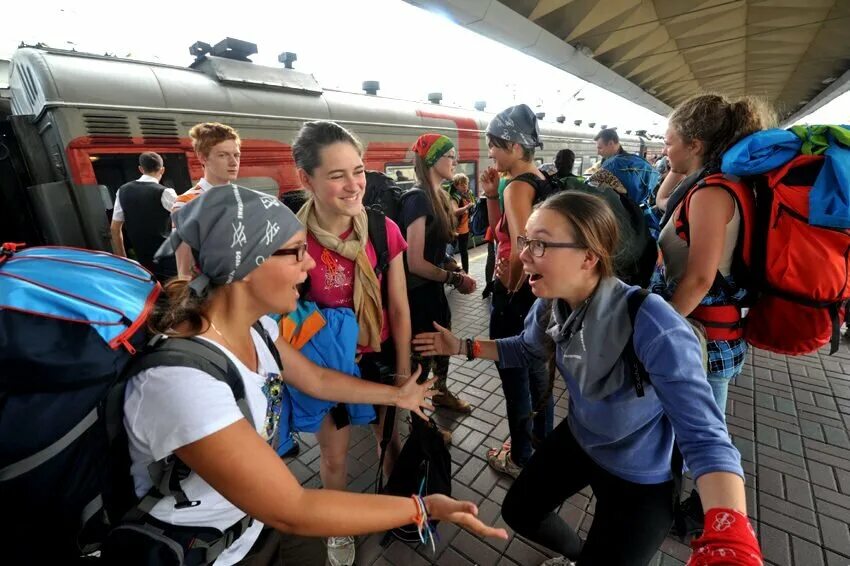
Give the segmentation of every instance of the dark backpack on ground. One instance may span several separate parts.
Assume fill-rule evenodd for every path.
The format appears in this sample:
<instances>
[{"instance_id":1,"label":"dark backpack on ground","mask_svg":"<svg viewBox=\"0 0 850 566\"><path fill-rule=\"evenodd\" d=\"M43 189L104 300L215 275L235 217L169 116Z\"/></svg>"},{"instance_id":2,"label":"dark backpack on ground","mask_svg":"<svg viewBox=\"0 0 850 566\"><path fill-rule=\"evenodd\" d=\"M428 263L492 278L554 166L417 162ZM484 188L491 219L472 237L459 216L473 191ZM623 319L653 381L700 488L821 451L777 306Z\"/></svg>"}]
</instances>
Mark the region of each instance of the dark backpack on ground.
<instances>
[{"instance_id":1,"label":"dark backpack on ground","mask_svg":"<svg viewBox=\"0 0 850 566\"><path fill-rule=\"evenodd\" d=\"M16 544L6 546L5 557L13 563L72 564L100 548L110 529L125 520L115 533L134 520L143 524L122 531L138 533L158 527L159 546L149 538L142 546L148 553L153 547L166 552L149 559L162 564L184 552L186 564L208 564L251 523L248 518L222 533L214 529L169 529L144 514L159 498L155 489L140 503L134 493L123 415L124 392L127 379L136 372L158 365L179 365L198 368L227 383L245 413L244 392L240 375L227 356L199 339L161 339L147 346L146 320L161 290L151 274L134 262L102 252L52 247L34 248L17 252L14 245L6 245L0 256L0 421L0 503L3 509L0 531ZM172 459L159 468L166 483L158 490L180 498L179 482L190 472ZM134 547L134 563L144 563L140 547ZM123 554L113 562L131 564ZM262 326L257 329L270 342Z\"/></svg>"},{"instance_id":2,"label":"dark backpack on ground","mask_svg":"<svg viewBox=\"0 0 850 566\"><path fill-rule=\"evenodd\" d=\"M397 459L392 472L385 485L382 485L384 457L395 419L396 408L392 406L387 408L385 419L384 432L381 444L382 452L378 467L375 491L380 494L408 497L414 494L423 496L437 493L451 496L451 456L434 420L424 421L416 414L411 413L411 428L410 433ZM391 535L405 542L414 543L420 542L418 531L415 524L409 524L390 530L381 543L385 547L391 540ZM438 521L431 521L433 527Z\"/></svg>"}]
</instances>

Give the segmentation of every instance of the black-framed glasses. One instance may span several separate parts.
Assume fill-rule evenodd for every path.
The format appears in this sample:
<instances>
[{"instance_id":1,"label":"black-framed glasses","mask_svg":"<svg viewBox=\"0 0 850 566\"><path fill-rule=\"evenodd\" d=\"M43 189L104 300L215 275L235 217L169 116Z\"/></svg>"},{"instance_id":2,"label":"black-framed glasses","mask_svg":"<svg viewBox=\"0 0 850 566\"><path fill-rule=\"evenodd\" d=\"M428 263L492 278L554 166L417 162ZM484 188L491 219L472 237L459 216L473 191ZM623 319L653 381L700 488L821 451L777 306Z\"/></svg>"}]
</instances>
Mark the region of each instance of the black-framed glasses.
<instances>
[{"instance_id":1,"label":"black-framed glasses","mask_svg":"<svg viewBox=\"0 0 850 566\"><path fill-rule=\"evenodd\" d=\"M586 249L585 245L579 244L574 242L570 243L549 242L538 239L529 239L524 236L517 236L517 245L519 250L521 251L528 247L533 257L543 257L547 248L559 248Z\"/></svg>"},{"instance_id":2,"label":"black-framed glasses","mask_svg":"<svg viewBox=\"0 0 850 566\"><path fill-rule=\"evenodd\" d=\"M273 252L270 256L284 256L293 255L296 257L296 261L299 262L303 261L308 247L306 242L301 242L297 247L280 249Z\"/></svg>"}]
</instances>

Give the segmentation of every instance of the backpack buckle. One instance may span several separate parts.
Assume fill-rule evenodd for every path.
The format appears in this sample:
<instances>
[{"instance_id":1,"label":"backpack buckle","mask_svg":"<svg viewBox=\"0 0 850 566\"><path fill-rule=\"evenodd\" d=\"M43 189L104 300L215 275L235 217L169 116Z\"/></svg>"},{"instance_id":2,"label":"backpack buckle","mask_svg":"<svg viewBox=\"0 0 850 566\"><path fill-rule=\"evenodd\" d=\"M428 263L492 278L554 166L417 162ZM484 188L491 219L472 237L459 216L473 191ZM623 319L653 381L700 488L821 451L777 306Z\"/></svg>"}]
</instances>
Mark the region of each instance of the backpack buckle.
<instances>
[{"instance_id":1,"label":"backpack buckle","mask_svg":"<svg viewBox=\"0 0 850 566\"><path fill-rule=\"evenodd\" d=\"M18 249L26 246L26 244L22 243L4 242L0 248L0 255L7 257L11 257Z\"/></svg>"}]
</instances>

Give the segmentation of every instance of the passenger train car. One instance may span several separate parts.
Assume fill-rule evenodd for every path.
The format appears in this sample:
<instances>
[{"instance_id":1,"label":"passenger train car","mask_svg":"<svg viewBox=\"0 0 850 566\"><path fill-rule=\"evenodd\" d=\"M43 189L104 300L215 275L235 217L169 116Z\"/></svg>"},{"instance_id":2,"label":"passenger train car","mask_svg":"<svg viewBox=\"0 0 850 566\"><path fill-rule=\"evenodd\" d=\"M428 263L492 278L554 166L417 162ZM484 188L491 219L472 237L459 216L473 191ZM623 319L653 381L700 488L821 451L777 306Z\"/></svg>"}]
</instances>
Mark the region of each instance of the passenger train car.
<instances>
[{"instance_id":1,"label":"passenger train car","mask_svg":"<svg viewBox=\"0 0 850 566\"><path fill-rule=\"evenodd\" d=\"M9 78L11 115L0 123L0 215L2 238L110 250L109 217L116 189L137 176L137 156L143 151L155 151L163 156L167 172L162 182L182 193L202 176L202 169L192 150L188 130L202 121L220 121L237 128L243 141L239 184L276 194L298 187L297 177L290 150L290 143L304 120L331 119L351 129L364 142L366 167L413 179L409 148L417 136L426 131L443 132L457 143L460 170L474 180L489 163L484 132L492 114L453 107L322 88L312 75L289 68L261 66L243 58L203 54L188 68L39 47L18 49L12 57ZM547 121L540 124L544 148L536 153L539 163L552 161L557 150L568 147L577 153L576 171L584 170L597 161L594 132ZM659 154L661 143L634 136L620 136L626 151Z\"/></svg>"}]
</instances>

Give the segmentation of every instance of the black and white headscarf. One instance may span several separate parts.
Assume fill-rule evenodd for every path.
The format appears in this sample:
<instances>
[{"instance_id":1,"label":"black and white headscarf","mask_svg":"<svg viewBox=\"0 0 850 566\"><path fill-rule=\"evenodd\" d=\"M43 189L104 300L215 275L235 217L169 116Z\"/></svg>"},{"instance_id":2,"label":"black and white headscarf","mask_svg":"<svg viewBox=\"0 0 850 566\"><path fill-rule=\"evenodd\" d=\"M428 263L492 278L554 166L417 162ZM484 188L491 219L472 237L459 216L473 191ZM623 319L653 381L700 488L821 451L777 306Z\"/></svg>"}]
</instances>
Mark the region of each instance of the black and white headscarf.
<instances>
[{"instance_id":1,"label":"black and white headscarf","mask_svg":"<svg viewBox=\"0 0 850 566\"><path fill-rule=\"evenodd\" d=\"M270 255L299 231L305 229L293 213L276 198L250 189L231 184L212 188L177 211L173 215L174 229L155 255L155 259L173 255L182 241L192 249L200 272L190 283L190 288L199 295L203 295L211 284L228 284L243 278L254 269L263 264Z\"/></svg>"},{"instance_id":2,"label":"black and white headscarf","mask_svg":"<svg viewBox=\"0 0 850 566\"><path fill-rule=\"evenodd\" d=\"M526 104L520 104L509 108L499 113L492 119L487 128L486 133L493 136L531 148L543 147L540 137L537 115Z\"/></svg>"}]
</instances>

